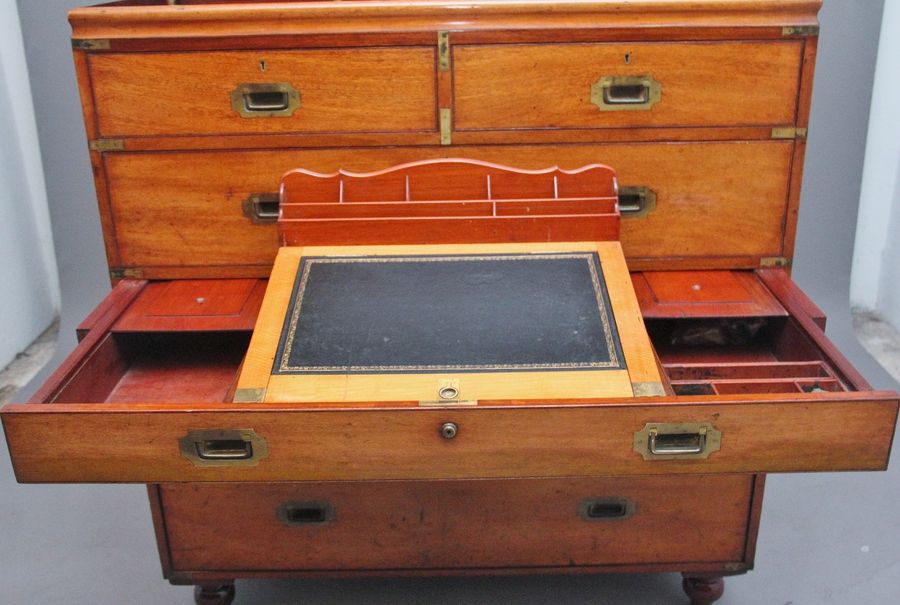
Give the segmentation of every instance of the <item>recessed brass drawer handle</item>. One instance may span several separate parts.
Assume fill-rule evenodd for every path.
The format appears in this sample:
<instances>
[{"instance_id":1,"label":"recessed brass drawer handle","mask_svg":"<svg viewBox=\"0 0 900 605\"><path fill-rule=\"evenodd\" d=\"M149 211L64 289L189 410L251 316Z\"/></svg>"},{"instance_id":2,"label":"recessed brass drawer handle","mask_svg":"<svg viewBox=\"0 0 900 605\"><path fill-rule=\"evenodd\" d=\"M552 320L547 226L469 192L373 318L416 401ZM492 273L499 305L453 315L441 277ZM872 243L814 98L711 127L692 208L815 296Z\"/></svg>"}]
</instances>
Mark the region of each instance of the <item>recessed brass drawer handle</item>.
<instances>
[{"instance_id":1,"label":"recessed brass drawer handle","mask_svg":"<svg viewBox=\"0 0 900 605\"><path fill-rule=\"evenodd\" d=\"M280 198L278 193L253 193L242 202L242 211L253 223L260 224L267 224L274 223L278 220L280 212Z\"/></svg>"},{"instance_id":2,"label":"recessed brass drawer handle","mask_svg":"<svg viewBox=\"0 0 900 605\"><path fill-rule=\"evenodd\" d=\"M721 443L721 432L708 423L690 423L682 424L660 423L647 423L644 428L634 433L633 450L647 460L666 460L706 459L714 452L720 451Z\"/></svg>"},{"instance_id":3,"label":"recessed brass drawer handle","mask_svg":"<svg viewBox=\"0 0 900 605\"><path fill-rule=\"evenodd\" d=\"M654 430L649 433L649 440L648 447L651 454L658 455L680 455L699 454L704 451L706 444L706 434L703 430L695 433L681 434L660 434Z\"/></svg>"},{"instance_id":4,"label":"recessed brass drawer handle","mask_svg":"<svg viewBox=\"0 0 900 605\"><path fill-rule=\"evenodd\" d=\"M334 509L330 504L323 502L287 502L278 507L277 514L280 520L284 523L291 526L322 525L328 523L334 519Z\"/></svg>"},{"instance_id":5,"label":"recessed brass drawer handle","mask_svg":"<svg viewBox=\"0 0 900 605\"><path fill-rule=\"evenodd\" d=\"M595 498L584 500L579 507L579 515L587 521L616 520L623 520L633 516L636 510L636 506L634 502L627 498L622 498L615 497L611 498Z\"/></svg>"},{"instance_id":6,"label":"recessed brass drawer handle","mask_svg":"<svg viewBox=\"0 0 900 605\"><path fill-rule=\"evenodd\" d=\"M645 216L656 207L657 196L655 192L649 188L644 186L619 186L618 203L620 213L623 218Z\"/></svg>"},{"instance_id":7,"label":"recessed brass drawer handle","mask_svg":"<svg viewBox=\"0 0 900 605\"><path fill-rule=\"evenodd\" d=\"M661 100L662 90L662 85L650 75L643 76L606 76L601 78L591 86L591 102L602 111L631 110L648 110Z\"/></svg>"},{"instance_id":8,"label":"recessed brass drawer handle","mask_svg":"<svg viewBox=\"0 0 900 605\"><path fill-rule=\"evenodd\" d=\"M280 82L278 83L247 83L239 84L237 88L231 92L231 102L233 110L245 118L278 117L289 117L299 108L301 99L300 92L289 83Z\"/></svg>"},{"instance_id":9,"label":"recessed brass drawer handle","mask_svg":"<svg viewBox=\"0 0 900 605\"><path fill-rule=\"evenodd\" d=\"M255 465L268 456L267 445L264 439L251 429L239 429L235 430L213 430L191 431L180 440L180 448L182 455L197 466Z\"/></svg>"},{"instance_id":10,"label":"recessed brass drawer handle","mask_svg":"<svg viewBox=\"0 0 900 605\"><path fill-rule=\"evenodd\" d=\"M252 458L253 454L253 448L250 442L238 439L229 440L224 438L223 440L205 440L195 443L196 448L199 458L206 460L246 460Z\"/></svg>"}]
</instances>

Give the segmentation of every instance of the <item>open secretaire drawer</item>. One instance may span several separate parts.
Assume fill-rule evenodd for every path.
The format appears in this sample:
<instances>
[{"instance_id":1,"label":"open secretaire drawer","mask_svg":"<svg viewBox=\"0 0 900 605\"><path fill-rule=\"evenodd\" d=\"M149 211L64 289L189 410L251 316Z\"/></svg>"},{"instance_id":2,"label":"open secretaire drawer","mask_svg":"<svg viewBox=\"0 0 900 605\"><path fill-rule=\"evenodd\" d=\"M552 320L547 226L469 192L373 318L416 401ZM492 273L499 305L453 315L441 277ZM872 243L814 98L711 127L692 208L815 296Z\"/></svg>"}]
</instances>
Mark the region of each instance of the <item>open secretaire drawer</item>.
<instances>
[{"instance_id":1,"label":"open secretaire drawer","mask_svg":"<svg viewBox=\"0 0 900 605\"><path fill-rule=\"evenodd\" d=\"M781 269L752 272L688 272L632 275L649 334L670 388L667 396L560 400L479 400L476 405L421 406L420 402L280 403L230 403L265 283L261 280L209 280L166 282L122 281L81 327L82 342L29 403L6 406L1 414L17 478L23 482L126 482L356 480L738 473L884 469L887 463L898 411L897 393L874 391L824 336L821 314ZM452 440L441 430L450 422L456 427Z\"/></svg>"}]
</instances>

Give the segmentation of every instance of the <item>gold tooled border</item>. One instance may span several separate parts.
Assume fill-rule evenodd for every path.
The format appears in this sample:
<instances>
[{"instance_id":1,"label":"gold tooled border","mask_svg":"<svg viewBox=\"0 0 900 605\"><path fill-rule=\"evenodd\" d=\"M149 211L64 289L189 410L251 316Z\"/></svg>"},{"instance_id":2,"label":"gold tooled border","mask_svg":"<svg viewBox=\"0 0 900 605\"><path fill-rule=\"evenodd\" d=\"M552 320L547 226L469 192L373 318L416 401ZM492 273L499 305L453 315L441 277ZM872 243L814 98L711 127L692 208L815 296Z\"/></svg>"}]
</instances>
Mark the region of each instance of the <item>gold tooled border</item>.
<instances>
[{"instance_id":1,"label":"gold tooled border","mask_svg":"<svg viewBox=\"0 0 900 605\"><path fill-rule=\"evenodd\" d=\"M291 314L278 369L280 373L331 373L335 372L356 373L389 373L393 371L493 371L512 370L527 371L549 369L561 369L565 370L607 368L627 369L623 360L619 359L616 340L613 336L600 279L595 262L600 263L599 253L594 252L581 253L515 254L489 255L434 255L391 257L308 257L301 259L303 269L297 285ZM289 361L295 338L306 287L312 267L317 264L431 262L492 261L557 259L568 258L582 259L587 262L610 359L605 362L526 364L437 365L326 366L290 366Z\"/></svg>"}]
</instances>

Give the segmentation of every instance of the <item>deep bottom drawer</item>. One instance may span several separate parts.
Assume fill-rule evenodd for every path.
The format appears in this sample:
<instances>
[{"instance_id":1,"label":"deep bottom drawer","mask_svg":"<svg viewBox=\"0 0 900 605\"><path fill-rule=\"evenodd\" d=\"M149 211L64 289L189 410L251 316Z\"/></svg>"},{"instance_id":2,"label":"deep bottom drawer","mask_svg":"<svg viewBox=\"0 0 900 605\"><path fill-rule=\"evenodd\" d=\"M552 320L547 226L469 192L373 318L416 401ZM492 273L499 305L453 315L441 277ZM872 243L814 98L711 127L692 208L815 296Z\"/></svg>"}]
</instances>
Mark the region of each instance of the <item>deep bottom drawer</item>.
<instances>
[{"instance_id":1,"label":"deep bottom drawer","mask_svg":"<svg viewBox=\"0 0 900 605\"><path fill-rule=\"evenodd\" d=\"M514 480L247 484L190 484L161 486L160 492L174 571L242 570L322 570L459 569L481 567L570 567L617 564L743 561L753 486L752 476L693 476L607 479L518 479Z\"/></svg>"}]
</instances>

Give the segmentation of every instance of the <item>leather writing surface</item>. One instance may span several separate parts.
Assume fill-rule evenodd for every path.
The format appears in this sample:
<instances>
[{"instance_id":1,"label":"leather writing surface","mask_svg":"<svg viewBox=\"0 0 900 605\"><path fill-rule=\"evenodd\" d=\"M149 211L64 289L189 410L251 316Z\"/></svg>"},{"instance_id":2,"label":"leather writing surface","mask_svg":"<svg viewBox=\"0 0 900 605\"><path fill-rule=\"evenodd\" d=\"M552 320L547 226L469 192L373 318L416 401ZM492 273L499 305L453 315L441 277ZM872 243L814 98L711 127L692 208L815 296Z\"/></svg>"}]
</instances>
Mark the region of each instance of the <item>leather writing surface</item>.
<instances>
[{"instance_id":1,"label":"leather writing surface","mask_svg":"<svg viewBox=\"0 0 900 605\"><path fill-rule=\"evenodd\" d=\"M442 255L395 257L304 257L300 263L272 374L321 373L396 373L520 371L623 369L625 364L597 253L560 253L548 254Z\"/></svg>"}]
</instances>

